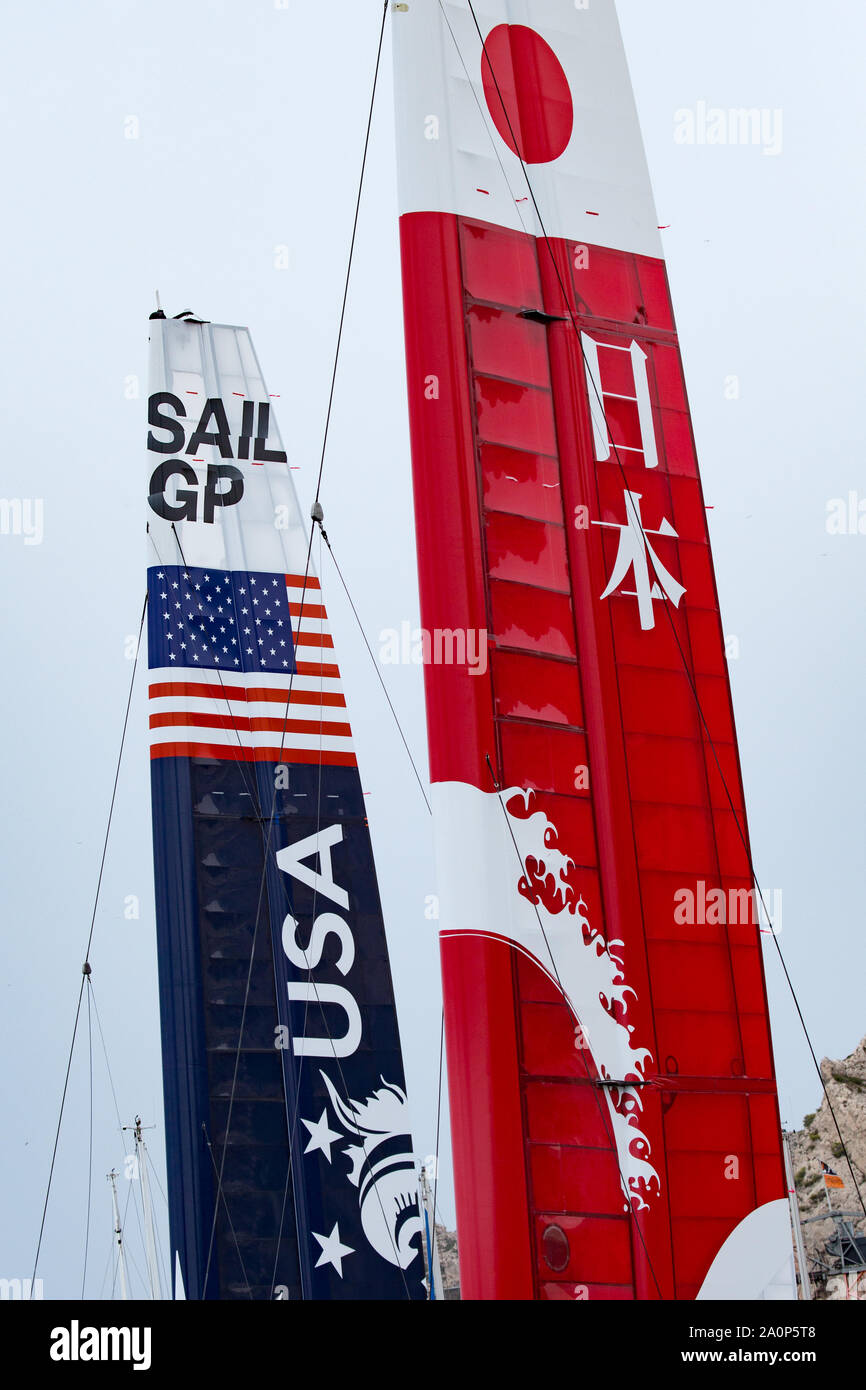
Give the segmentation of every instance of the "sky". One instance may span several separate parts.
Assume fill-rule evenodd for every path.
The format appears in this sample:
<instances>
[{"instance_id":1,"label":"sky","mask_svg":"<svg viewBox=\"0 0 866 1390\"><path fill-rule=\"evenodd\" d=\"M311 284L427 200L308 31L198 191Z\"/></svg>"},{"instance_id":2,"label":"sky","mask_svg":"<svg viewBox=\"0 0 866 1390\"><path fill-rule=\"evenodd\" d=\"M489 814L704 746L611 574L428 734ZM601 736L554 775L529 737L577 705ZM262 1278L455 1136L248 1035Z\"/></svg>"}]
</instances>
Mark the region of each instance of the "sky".
<instances>
[{"instance_id":1,"label":"sky","mask_svg":"<svg viewBox=\"0 0 866 1390\"><path fill-rule=\"evenodd\" d=\"M269 0L84 0L76 6L6 0L0 89L5 212L0 228L4 330L0 334L3 499L28 499L42 535L0 534L0 582L7 678L0 685L4 754L0 1072L0 1278L31 1276L96 885L145 585L144 506L147 322L158 289L165 309L251 327L307 512L315 484L381 11L379 0L330 0L328 6ZM834 500L865 499L862 395L864 294L863 12L849 0L733 0L712 6L687 0L621 0L618 5L663 235L707 502L725 631L738 651L730 665L755 864L765 894L782 893L781 946L818 1056L844 1057L866 1032L861 898L864 873L863 727L865 534L827 531ZM374 652L384 630L419 624L403 352L389 37L380 80L322 494L327 529ZM162 1251L167 1251L160 1059L144 681L136 682L90 958L111 1080L94 1018L91 1229L84 1291L94 1299L110 1291L111 1211L106 1172L119 1168L121 1208L141 1195L123 1176L124 1125L141 1113L153 1159ZM368 802L400 1019L417 1154L435 1150L440 1007L437 943L424 903L434 889L429 816L354 620L327 559L320 567ZM46 1298L76 1297L82 1292L91 1124L86 1014L73 1062L39 1267ZM821 1092L770 938L767 968L783 1121L796 1128ZM684 113L747 106L769 112L764 145L683 144ZM381 668L422 777L426 762L421 668ZM443 1109L439 1210L454 1224L445 1105ZM133 1291L142 1291L143 1251L130 1205Z\"/></svg>"}]
</instances>

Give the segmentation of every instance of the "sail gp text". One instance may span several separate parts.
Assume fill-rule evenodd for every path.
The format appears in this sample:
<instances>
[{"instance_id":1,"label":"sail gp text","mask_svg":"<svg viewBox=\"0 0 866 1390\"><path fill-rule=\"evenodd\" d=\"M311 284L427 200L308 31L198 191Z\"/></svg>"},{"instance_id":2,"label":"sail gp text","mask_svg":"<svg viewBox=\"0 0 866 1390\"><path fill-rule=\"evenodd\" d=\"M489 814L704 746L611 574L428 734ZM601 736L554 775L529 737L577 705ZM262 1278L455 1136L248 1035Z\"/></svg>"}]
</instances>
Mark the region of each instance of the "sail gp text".
<instances>
[{"instance_id":1,"label":"sail gp text","mask_svg":"<svg viewBox=\"0 0 866 1390\"><path fill-rule=\"evenodd\" d=\"M195 424L186 418L186 409L179 397L169 392L160 392L150 396L148 449L152 453L174 456L158 464L150 479L148 502L156 515L169 522L202 520L206 524L214 524L218 509L236 506L243 498L245 485L243 472L233 463L207 463L204 481L200 480L194 464L204 464L197 452L205 446L218 450L221 460L237 458L258 465L287 462L286 452L267 448L270 425L270 404L243 401L240 433L232 437L226 407L220 398L208 399Z\"/></svg>"}]
</instances>

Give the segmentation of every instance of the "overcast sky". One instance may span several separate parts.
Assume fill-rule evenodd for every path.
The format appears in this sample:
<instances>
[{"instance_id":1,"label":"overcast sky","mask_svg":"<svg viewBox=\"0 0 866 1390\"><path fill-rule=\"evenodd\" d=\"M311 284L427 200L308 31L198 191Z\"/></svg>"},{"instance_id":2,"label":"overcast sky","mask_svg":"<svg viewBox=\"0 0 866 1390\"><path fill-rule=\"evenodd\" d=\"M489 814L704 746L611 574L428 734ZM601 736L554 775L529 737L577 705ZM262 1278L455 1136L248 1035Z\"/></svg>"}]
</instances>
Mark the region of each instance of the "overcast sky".
<instances>
[{"instance_id":1,"label":"overcast sky","mask_svg":"<svg viewBox=\"0 0 866 1390\"><path fill-rule=\"evenodd\" d=\"M313 495L380 15L380 0L116 0L4 2L2 67L4 216L2 223L2 497L43 501L44 539L0 534L6 671L0 695L7 737L4 755L0 1278L31 1273L131 668L124 649L138 625L145 585L144 506L147 321L157 287L169 314L190 308L212 320L249 325L278 411L305 512ZM782 946L818 1055L844 1056L866 1031L863 926L864 534L827 534L828 503L866 492L863 431L864 187L862 173L864 10L852 0L620 1L619 7L663 233L710 516L724 627L740 646L731 670L755 862L766 893L783 892ZM419 621L405 396L389 41L381 79L322 499L329 536L375 650L381 630ZM348 696L376 850L419 1155L434 1150L439 1017L438 949L423 906L434 885L428 815L353 620L327 561L321 572ZM144 681L137 685L90 960L122 1121L143 1114L161 1184L165 1187ZM39 1272L49 1299L81 1292L89 1121L86 1023L74 1064ZM93 1210L87 1293L99 1297L112 1248L107 1170L123 1156L99 1035L95 1032ZM797 1127L820 1089L771 945L768 970L783 1119ZM677 143L677 113L701 104L781 111L781 150ZM426 769L421 669L383 668L416 760ZM443 1135L442 1216L453 1223L453 1198ZM129 1248L144 1268L133 1215Z\"/></svg>"}]
</instances>

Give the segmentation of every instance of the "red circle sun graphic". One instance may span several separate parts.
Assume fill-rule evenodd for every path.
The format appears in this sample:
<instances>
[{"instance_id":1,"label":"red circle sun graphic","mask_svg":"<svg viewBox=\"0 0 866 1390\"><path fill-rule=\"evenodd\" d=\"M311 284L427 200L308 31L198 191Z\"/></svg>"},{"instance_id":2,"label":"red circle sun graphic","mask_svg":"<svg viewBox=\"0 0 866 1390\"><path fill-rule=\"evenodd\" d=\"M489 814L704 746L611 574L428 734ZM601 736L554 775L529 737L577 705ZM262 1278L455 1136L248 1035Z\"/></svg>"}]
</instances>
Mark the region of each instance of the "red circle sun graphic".
<instances>
[{"instance_id":1,"label":"red circle sun graphic","mask_svg":"<svg viewBox=\"0 0 866 1390\"><path fill-rule=\"evenodd\" d=\"M540 164L557 160L568 146L573 130L574 108L567 76L553 49L536 31L526 26L502 24L494 28L487 37L481 61L483 86L488 107L498 132L509 148L527 164Z\"/></svg>"}]
</instances>

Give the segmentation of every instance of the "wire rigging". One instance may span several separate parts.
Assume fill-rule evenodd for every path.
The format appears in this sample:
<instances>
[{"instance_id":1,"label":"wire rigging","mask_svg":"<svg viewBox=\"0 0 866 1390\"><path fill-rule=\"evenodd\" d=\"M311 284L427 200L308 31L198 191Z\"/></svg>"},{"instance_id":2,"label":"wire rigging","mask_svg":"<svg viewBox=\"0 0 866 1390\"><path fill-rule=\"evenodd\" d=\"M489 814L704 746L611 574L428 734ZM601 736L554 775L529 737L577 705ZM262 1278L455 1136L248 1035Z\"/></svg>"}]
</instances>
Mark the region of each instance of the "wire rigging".
<instances>
[{"instance_id":1,"label":"wire rigging","mask_svg":"<svg viewBox=\"0 0 866 1390\"><path fill-rule=\"evenodd\" d=\"M31 1300L35 1284L36 1272L41 1251L62 1123L65 1107L86 979L90 969L89 960L95 926L96 917L116 799L120 770L126 739L133 693L139 661L141 642L147 608L147 595L145 595L138 632L136 648L113 783L112 791L93 906L82 974L64 1080L48 1178L42 1212L30 1288Z\"/></svg>"},{"instance_id":2,"label":"wire rigging","mask_svg":"<svg viewBox=\"0 0 866 1390\"><path fill-rule=\"evenodd\" d=\"M388 6L387 0L383 8L364 146L341 309L315 497L311 515L322 514L319 502L331 419L355 248L380 68ZM275 782L264 840L264 857L249 966L245 990L225 1132L218 1171L217 1188L202 1293L206 1289L213 1257L214 1244L230 1129L251 980L255 947L263 902L276 811L277 789ZM311 527L307 550L298 623L298 633L303 619L315 527ZM350 1098L342 1067L337 1057L323 1005L313 981L313 986L324 1024L329 1037L347 1102ZM290 676L279 754L282 759L286 736L294 677L293 671ZM409 1291L404 1272L398 1263L407 1298ZM288 903L288 890L283 883L283 892ZM376 1195L381 1207L381 1196L376 1188ZM312 969L308 961L308 980ZM366 1152L366 1140L362 1144Z\"/></svg>"},{"instance_id":3,"label":"wire rigging","mask_svg":"<svg viewBox=\"0 0 866 1390\"><path fill-rule=\"evenodd\" d=\"M88 1184L84 1258L81 1289L81 1298L84 1299L88 1258L90 1231L92 1192L93 1160L93 1038L91 1000L89 987L87 993L88 1055L89 1087L89 1127L88 1150ZM86 975L85 980L89 986L90 975Z\"/></svg>"},{"instance_id":4,"label":"wire rigging","mask_svg":"<svg viewBox=\"0 0 866 1390\"><path fill-rule=\"evenodd\" d=\"M577 321L524 161L519 152L519 142L514 131L509 111L488 53L472 0L466 0L482 47L483 58L491 75L541 230L543 239L558 282L565 309L577 336L587 375L604 413L603 401L592 372L588 370L588 364ZM771 921L756 872L748 840L721 766L717 751L709 730L695 682L692 677L669 606L665 604L664 609L673 633L687 679L734 817L760 901L768 920ZM857 1181L849 1154L821 1070L777 934L773 931L773 940L809 1049L851 1176L860 1204L866 1216L866 1200ZM640 515L626 483L626 489L636 526L647 544L648 540ZM624 483L627 477L617 443L609 441Z\"/></svg>"},{"instance_id":5,"label":"wire rigging","mask_svg":"<svg viewBox=\"0 0 866 1390\"><path fill-rule=\"evenodd\" d=\"M428 812L432 815L432 808L414 757L411 751L400 721L382 676L379 664L376 660L354 602L350 593L341 569L335 557L331 543L326 533L322 530L321 532L356 621L357 625L397 728L399 735L412 767L414 775Z\"/></svg>"}]
</instances>

